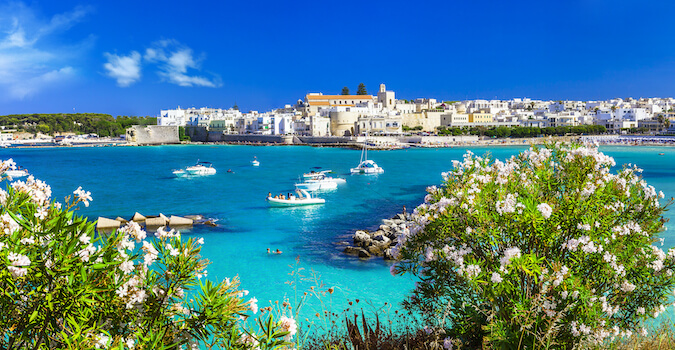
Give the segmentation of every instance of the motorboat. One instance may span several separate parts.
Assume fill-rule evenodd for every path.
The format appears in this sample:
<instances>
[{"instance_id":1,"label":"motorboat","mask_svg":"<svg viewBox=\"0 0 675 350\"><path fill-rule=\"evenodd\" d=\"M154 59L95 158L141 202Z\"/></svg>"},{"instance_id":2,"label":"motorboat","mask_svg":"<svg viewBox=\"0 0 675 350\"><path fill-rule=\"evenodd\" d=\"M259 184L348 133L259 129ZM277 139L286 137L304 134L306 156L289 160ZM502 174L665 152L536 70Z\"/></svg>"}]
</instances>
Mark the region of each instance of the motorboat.
<instances>
[{"instance_id":1,"label":"motorboat","mask_svg":"<svg viewBox=\"0 0 675 350\"><path fill-rule=\"evenodd\" d=\"M332 170L315 171L313 170L308 173L304 173L303 176L304 179L313 179L325 176L327 174L332 172Z\"/></svg>"},{"instance_id":2,"label":"motorboat","mask_svg":"<svg viewBox=\"0 0 675 350\"><path fill-rule=\"evenodd\" d=\"M312 197L310 193L306 190L302 189L298 189L295 191L297 195L292 195L287 198L273 198L270 193L266 199L270 206L275 207L282 207L303 206L319 204L324 204L326 199Z\"/></svg>"},{"instance_id":3,"label":"motorboat","mask_svg":"<svg viewBox=\"0 0 675 350\"><path fill-rule=\"evenodd\" d=\"M367 147L368 149L367 140L368 135L366 132L366 140L364 140L361 156L360 162L358 166L350 169L352 174L376 174L383 173L384 169L380 167L373 161L367 159Z\"/></svg>"},{"instance_id":4,"label":"motorboat","mask_svg":"<svg viewBox=\"0 0 675 350\"><path fill-rule=\"evenodd\" d=\"M4 176L5 175L12 178L16 178L23 177L29 175L29 173L24 169L12 169L4 172Z\"/></svg>"},{"instance_id":5,"label":"motorboat","mask_svg":"<svg viewBox=\"0 0 675 350\"><path fill-rule=\"evenodd\" d=\"M295 184L296 189L303 189L309 191L315 191L332 190L337 188L338 182L334 181L335 179L328 177L324 176L305 180L304 182Z\"/></svg>"},{"instance_id":6,"label":"motorboat","mask_svg":"<svg viewBox=\"0 0 675 350\"><path fill-rule=\"evenodd\" d=\"M196 165L188 167L187 168L173 171L173 174L178 177L202 176L209 175L213 175L216 173L216 169L212 167L212 163L208 162L198 162Z\"/></svg>"},{"instance_id":7,"label":"motorboat","mask_svg":"<svg viewBox=\"0 0 675 350\"><path fill-rule=\"evenodd\" d=\"M251 161L252 166L259 166L260 164L260 162L256 159L258 158L254 157L254 160Z\"/></svg>"}]
</instances>

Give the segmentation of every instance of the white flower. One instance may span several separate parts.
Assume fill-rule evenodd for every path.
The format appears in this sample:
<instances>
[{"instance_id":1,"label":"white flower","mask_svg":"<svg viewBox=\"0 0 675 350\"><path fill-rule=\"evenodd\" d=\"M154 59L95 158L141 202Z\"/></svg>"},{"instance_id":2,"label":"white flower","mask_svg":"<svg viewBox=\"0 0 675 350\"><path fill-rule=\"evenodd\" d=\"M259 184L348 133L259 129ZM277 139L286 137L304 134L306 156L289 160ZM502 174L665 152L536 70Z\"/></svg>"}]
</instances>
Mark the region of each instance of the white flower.
<instances>
[{"instance_id":1,"label":"white flower","mask_svg":"<svg viewBox=\"0 0 675 350\"><path fill-rule=\"evenodd\" d=\"M504 250L504 255L500 260L501 267L502 269L509 265L511 259L514 258L519 258L521 255L521 250L517 247L512 247Z\"/></svg>"},{"instance_id":2,"label":"white flower","mask_svg":"<svg viewBox=\"0 0 675 350\"><path fill-rule=\"evenodd\" d=\"M625 292L632 292L636 287L637 286L627 281L624 281L621 286L621 290Z\"/></svg>"},{"instance_id":3,"label":"white flower","mask_svg":"<svg viewBox=\"0 0 675 350\"><path fill-rule=\"evenodd\" d=\"M475 277L479 275L481 271L481 270L480 266L473 264L472 265L468 265L465 270L466 273L469 278Z\"/></svg>"},{"instance_id":4,"label":"white flower","mask_svg":"<svg viewBox=\"0 0 675 350\"><path fill-rule=\"evenodd\" d=\"M287 341L290 341L297 331L297 326L296 321L292 318L286 317L285 315L280 318L280 321L281 327L283 331L290 332L283 338Z\"/></svg>"},{"instance_id":5,"label":"white flower","mask_svg":"<svg viewBox=\"0 0 675 350\"><path fill-rule=\"evenodd\" d=\"M134 269L134 265L133 261L127 260L120 264L119 268L126 274L127 274L131 273Z\"/></svg>"},{"instance_id":6,"label":"white flower","mask_svg":"<svg viewBox=\"0 0 675 350\"><path fill-rule=\"evenodd\" d=\"M100 334L96 339L95 347L98 349L107 347L109 341L109 337L108 336L104 334Z\"/></svg>"},{"instance_id":7,"label":"white flower","mask_svg":"<svg viewBox=\"0 0 675 350\"><path fill-rule=\"evenodd\" d=\"M255 314L257 313L259 308L258 307L257 302L258 302L257 298L254 297L250 299L250 304L249 306L253 313Z\"/></svg>"},{"instance_id":8,"label":"white flower","mask_svg":"<svg viewBox=\"0 0 675 350\"><path fill-rule=\"evenodd\" d=\"M26 256L21 254L11 253L10 252L7 256L8 260L10 260L13 266L27 266L31 264L31 260Z\"/></svg>"},{"instance_id":9,"label":"white flower","mask_svg":"<svg viewBox=\"0 0 675 350\"><path fill-rule=\"evenodd\" d=\"M13 266L7 266L7 268L10 272L14 278L17 278L25 276L27 274L27 270L28 269L19 267Z\"/></svg>"},{"instance_id":10,"label":"white flower","mask_svg":"<svg viewBox=\"0 0 675 350\"><path fill-rule=\"evenodd\" d=\"M502 278L500 274L496 272L494 272L491 277L491 281L496 284L502 282L503 279Z\"/></svg>"},{"instance_id":11,"label":"white flower","mask_svg":"<svg viewBox=\"0 0 675 350\"><path fill-rule=\"evenodd\" d=\"M547 219L551 216L552 212L552 207L545 203L542 203L538 205L537 208L545 219Z\"/></svg>"},{"instance_id":12,"label":"white flower","mask_svg":"<svg viewBox=\"0 0 675 350\"><path fill-rule=\"evenodd\" d=\"M85 206L88 207L89 205L89 201L93 200L92 199L91 194L89 191L84 191L81 186L73 192L77 198L78 203L80 201L84 202Z\"/></svg>"}]
</instances>

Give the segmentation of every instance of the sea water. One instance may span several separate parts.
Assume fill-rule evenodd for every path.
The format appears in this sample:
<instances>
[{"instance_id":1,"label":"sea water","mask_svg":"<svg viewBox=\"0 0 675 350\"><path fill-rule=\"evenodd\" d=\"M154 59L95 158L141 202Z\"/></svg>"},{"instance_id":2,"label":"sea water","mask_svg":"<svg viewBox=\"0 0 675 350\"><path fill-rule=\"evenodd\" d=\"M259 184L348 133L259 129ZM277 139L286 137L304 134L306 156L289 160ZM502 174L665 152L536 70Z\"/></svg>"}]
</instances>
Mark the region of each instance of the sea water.
<instances>
[{"instance_id":1,"label":"sea water","mask_svg":"<svg viewBox=\"0 0 675 350\"><path fill-rule=\"evenodd\" d=\"M461 160L468 148L411 149L391 151L369 151L369 157L386 170L382 175L349 175L349 169L359 164L360 150L295 146L175 145L174 146L15 149L0 149L0 159L11 158L52 187L54 200L61 201L80 186L92 194L93 200L89 207L80 206L78 213L94 220L100 216L129 218L136 212L146 215L179 215L200 214L216 221L218 227L198 226L182 232L185 237L204 237L203 257L211 261L208 270L208 279L219 281L238 276L244 289L264 307L271 301L293 300L314 285L319 291L334 287L335 293L322 299L326 307L339 311L345 308L348 301L360 300L369 307L378 308L386 304L397 307L414 286L414 279L407 276L392 277L389 272L389 263L378 257L364 260L344 255L342 242L349 242L354 231L360 229L376 230L383 219L392 217L406 206L409 212L424 200L426 186L441 184L441 173L452 168L452 160ZM669 198L675 195L675 149L664 147L608 147L600 149L616 159L617 165L632 163L644 168L644 178ZM329 169L347 181L336 190L319 194L327 201L324 205L290 208L270 208L265 200L267 194L291 193L303 172ZM180 178L173 177L172 170L191 166L198 161L211 161L218 172L212 176ZM478 156L487 153L502 160L522 151L526 146L471 147ZM669 231L664 232L665 242L664 249L674 246L672 223L668 223ZM310 300L307 313L312 315L321 305L318 300ZM283 254L268 254L266 248L282 250ZM300 268L304 279L289 275ZM260 167L251 166L255 156L260 162ZM672 218L670 210L665 217Z\"/></svg>"}]
</instances>

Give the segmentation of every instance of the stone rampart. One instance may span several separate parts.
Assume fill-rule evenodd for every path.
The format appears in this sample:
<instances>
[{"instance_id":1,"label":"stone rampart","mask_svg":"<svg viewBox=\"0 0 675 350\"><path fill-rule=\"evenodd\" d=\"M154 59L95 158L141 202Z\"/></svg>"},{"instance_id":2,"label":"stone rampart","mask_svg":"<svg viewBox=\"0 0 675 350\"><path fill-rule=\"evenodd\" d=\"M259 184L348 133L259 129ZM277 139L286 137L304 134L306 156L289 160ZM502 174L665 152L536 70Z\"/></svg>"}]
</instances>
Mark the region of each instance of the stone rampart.
<instances>
[{"instance_id":1,"label":"stone rampart","mask_svg":"<svg viewBox=\"0 0 675 350\"><path fill-rule=\"evenodd\" d=\"M177 126L165 126L151 125L145 126L135 125L126 129L126 139L130 144L145 145L170 144L175 144L179 143L178 128Z\"/></svg>"}]
</instances>

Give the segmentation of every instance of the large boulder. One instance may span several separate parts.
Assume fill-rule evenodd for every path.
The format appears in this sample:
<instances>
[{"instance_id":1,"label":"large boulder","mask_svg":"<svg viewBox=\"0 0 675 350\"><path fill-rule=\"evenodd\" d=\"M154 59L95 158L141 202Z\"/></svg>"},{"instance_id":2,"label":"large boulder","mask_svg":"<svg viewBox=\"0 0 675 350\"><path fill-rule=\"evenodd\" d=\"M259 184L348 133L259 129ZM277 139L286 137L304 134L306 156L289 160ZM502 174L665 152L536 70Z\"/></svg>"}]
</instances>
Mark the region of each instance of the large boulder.
<instances>
[{"instance_id":1,"label":"large boulder","mask_svg":"<svg viewBox=\"0 0 675 350\"><path fill-rule=\"evenodd\" d=\"M145 222L148 229L156 229L167 225L167 223L164 218L160 217L155 217L153 218L146 218Z\"/></svg>"},{"instance_id":2,"label":"large boulder","mask_svg":"<svg viewBox=\"0 0 675 350\"><path fill-rule=\"evenodd\" d=\"M359 258L370 258L371 256L371 254L367 251L363 249L360 249L358 254Z\"/></svg>"},{"instance_id":3,"label":"large boulder","mask_svg":"<svg viewBox=\"0 0 675 350\"><path fill-rule=\"evenodd\" d=\"M359 253L362 249L362 248L350 246L346 246L343 251L345 254L354 255L359 255Z\"/></svg>"},{"instance_id":4,"label":"large boulder","mask_svg":"<svg viewBox=\"0 0 675 350\"><path fill-rule=\"evenodd\" d=\"M355 232L353 240L356 245L364 247L369 245L373 242L369 234L364 231L359 231Z\"/></svg>"},{"instance_id":5,"label":"large boulder","mask_svg":"<svg viewBox=\"0 0 675 350\"><path fill-rule=\"evenodd\" d=\"M168 222L169 226L173 227L182 226L189 226L193 225L193 219L181 217L173 215L168 219Z\"/></svg>"},{"instance_id":6,"label":"large boulder","mask_svg":"<svg viewBox=\"0 0 675 350\"><path fill-rule=\"evenodd\" d=\"M137 212L136 212L131 219L131 221L138 222L136 223L141 223L145 222L146 218L146 217L141 214Z\"/></svg>"},{"instance_id":7,"label":"large boulder","mask_svg":"<svg viewBox=\"0 0 675 350\"><path fill-rule=\"evenodd\" d=\"M387 248L389 249L384 250L383 254L383 258L386 260L395 260L391 251L391 248Z\"/></svg>"},{"instance_id":8,"label":"large boulder","mask_svg":"<svg viewBox=\"0 0 675 350\"><path fill-rule=\"evenodd\" d=\"M372 238L375 245L388 245L391 240L391 239L387 237L388 236L381 234L377 234L379 235L376 235Z\"/></svg>"},{"instance_id":9,"label":"large boulder","mask_svg":"<svg viewBox=\"0 0 675 350\"><path fill-rule=\"evenodd\" d=\"M98 230L107 231L111 231L120 227L120 222L116 220L109 219L104 217L99 217L97 221L96 229Z\"/></svg>"}]
</instances>

